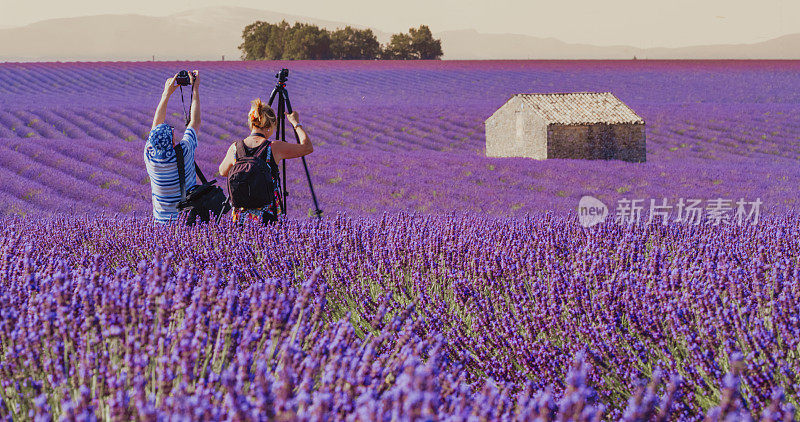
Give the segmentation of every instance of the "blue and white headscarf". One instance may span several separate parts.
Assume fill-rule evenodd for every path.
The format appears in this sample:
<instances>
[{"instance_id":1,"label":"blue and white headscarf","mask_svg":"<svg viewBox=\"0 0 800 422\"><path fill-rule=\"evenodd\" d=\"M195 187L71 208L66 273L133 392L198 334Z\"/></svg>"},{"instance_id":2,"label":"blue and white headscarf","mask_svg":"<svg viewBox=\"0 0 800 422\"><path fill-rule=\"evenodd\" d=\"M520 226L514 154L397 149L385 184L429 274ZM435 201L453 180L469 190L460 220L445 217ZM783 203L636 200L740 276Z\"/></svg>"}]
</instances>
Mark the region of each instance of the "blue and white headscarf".
<instances>
[{"instance_id":1,"label":"blue and white headscarf","mask_svg":"<svg viewBox=\"0 0 800 422\"><path fill-rule=\"evenodd\" d=\"M150 154L152 158L162 160L170 158L175 155L175 153L172 136L172 127L165 123L163 123L158 125L150 131L148 138L148 142L151 147Z\"/></svg>"}]
</instances>

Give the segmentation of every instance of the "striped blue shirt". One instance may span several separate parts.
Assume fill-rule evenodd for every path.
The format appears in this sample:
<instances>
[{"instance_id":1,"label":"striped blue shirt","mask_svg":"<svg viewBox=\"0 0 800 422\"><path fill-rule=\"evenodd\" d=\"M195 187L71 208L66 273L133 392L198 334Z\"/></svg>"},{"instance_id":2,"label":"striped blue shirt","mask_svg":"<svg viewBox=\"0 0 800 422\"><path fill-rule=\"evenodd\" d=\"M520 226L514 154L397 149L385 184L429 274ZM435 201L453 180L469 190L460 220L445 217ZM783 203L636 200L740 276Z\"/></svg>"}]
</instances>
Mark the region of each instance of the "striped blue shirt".
<instances>
[{"instance_id":1,"label":"striped blue shirt","mask_svg":"<svg viewBox=\"0 0 800 422\"><path fill-rule=\"evenodd\" d=\"M174 150L158 151L148 142L144 149L144 159L150 180L154 220L160 223L165 223L178 218L177 205L181 198L180 188L177 164L177 157ZM187 191L196 184L195 159L195 151L198 144L196 131L192 128L187 128L180 143L183 147L186 183L184 187Z\"/></svg>"}]
</instances>

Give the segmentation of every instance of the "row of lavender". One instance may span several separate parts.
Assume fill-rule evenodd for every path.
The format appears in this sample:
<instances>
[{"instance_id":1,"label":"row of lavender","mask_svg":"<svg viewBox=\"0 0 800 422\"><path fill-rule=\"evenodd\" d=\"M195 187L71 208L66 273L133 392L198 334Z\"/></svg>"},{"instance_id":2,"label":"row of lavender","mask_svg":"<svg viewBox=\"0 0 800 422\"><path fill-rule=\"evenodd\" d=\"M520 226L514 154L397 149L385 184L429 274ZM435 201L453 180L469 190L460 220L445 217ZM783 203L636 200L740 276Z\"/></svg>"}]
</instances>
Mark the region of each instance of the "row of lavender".
<instances>
[{"instance_id":1,"label":"row of lavender","mask_svg":"<svg viewBox=\"0 0 800 422\"><path fill-rule=\"evenodd\" d=\"M201 71L203 87L215 104L227 106L240 104L244 98L256 95L267 95L276 81L274 75L282 67L290 67L289 89L297 103L312 106L436 105L445 106L456 104L478 108L480 112L493 109L495 101L502 101L519 92L613 91L626 102L634 104L749 103L797 103L800 99L797 74L800 68L794 61L498 61L383 62L379 61L300 62L260 61L256 62L220 62L12 63L0 65L0 103L29 106L63 102L92 104L97 101L113 104L155 102L165 79L182 69L197 69Z\"/></svg>"},{"instance_id":2,"label":"row of lavender","mask_svg":"<svg viewBox=\"0 0 800 422\"><path fill-rule=\"evenodd\" d=\"M491 159L483 156L483 134L479 116L439 109L428 116L401 118L396 109L372 109L367 116L343 120L330 113L308 111L303 118L314 139L316 151L308 160L324 211L344 211L363 215L398 210L428 212L473 211L497 215L519 215L550 210L572 211L583 194L594 195L610 205L620 198L668 198L674 203L679 198L763 200L765 207L780 211L796 207L800 175L788 170L796 166L798 146L793 133L798 114L789 108L770 107L771 112L743 111L724 106L712 111L694 108L680 113L650 109L647 164L561 160L536 162L526 159ZM143 139L128 133L146 132L148 115L143 112L99 112L94 109L53 112L37 111L31 114L46 118L62 114L61 122L67 135L55 134L0 138L0 171L5 181L0 193L6 206L1 213L26 215L35 212L70 212L147 213L150 207L149 182L141 159ZM231 141L247 134L244 125L235 122L244 112L209 110L200 131L199 163L211 177ZM304 216L311 203L301 168L290 164L290 212ZM115 128L130 118L131 131Z\"/></svg>"},{"instance_id":3,"label":"row of lavender","mask_svg":"<svg viewBox=\"0 0 800 422\"><path fill-rule=\"evenodd\" d=\"M154 225L133 219L107 220L68 218L40 221L4 218L0 230L2 242L0 333L0 413L22 420L36 414L75 415L86 411L110 418L149 417L162 412L201 417L271 415L281 419L310 418L323 413L366 420L383 420L402 415L531 419L534 415L590 420L601 413L611 419L641 420L674 418L719 420L764 415L764 420L791 419L798 399L799 348L798 218L762 220L760 227L663 225L635 226L603 225L587 230L564 218L492 219L475 216L429 217L399 214L375 220L338 217L316 222L292 220L275 227L204 226L192 229Z\"/></svg>"}]
</instances>

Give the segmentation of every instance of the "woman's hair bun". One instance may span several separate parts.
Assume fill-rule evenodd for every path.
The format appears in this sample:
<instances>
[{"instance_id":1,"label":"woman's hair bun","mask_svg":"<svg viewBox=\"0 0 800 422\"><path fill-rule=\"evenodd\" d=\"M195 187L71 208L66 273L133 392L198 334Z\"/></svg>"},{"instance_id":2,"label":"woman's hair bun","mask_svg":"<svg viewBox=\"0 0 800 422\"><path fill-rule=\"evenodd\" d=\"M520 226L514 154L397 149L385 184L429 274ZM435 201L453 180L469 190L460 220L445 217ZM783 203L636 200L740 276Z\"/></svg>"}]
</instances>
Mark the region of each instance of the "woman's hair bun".
<instances>
[{"instance_id":1,"label":"woman's hair bun","mask_svg":"<svg viewBox=\"0 0 800 422\"><path fill-rule=\"evenodd\" d=\"M259 97L251 102L251 109L248 117L251 125L260 128L269 127L275 122L275 115L270 106L264 104Z\"/></svg>"}]
</instances>

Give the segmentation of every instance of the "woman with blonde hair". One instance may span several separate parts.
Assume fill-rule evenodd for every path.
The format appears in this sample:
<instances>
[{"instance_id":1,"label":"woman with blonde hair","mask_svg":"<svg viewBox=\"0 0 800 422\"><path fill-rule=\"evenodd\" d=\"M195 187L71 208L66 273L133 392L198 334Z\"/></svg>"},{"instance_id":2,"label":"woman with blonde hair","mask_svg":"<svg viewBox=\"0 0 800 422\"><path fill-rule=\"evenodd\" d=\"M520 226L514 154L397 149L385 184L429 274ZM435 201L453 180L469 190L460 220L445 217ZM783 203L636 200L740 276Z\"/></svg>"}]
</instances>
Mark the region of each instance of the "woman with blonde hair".
<instances>
[{"instance_id":1,"label":"woman with blonde hair","mask_svg":"<svg viewBox=\"0 0 800 422\"><path fill-rule=\"evenodd\" d=\"M251 132L249 136L232 144L229 148L224 159L219 166L219 175L228 178L229 195L233 206L232 217L236 223L242 224L247 219L268 223L276 221L281 213L281 204L278 165L281 160L302 157L314 151L307 133L299 122L298 112L286 113L286 120L291 123L299 137L299 145L282 141L269 139L275 132L277 125L277 116L271 107L257 98L251 102L251 108L248 114L248 124Z\"/></svg>"}]
</instances>

